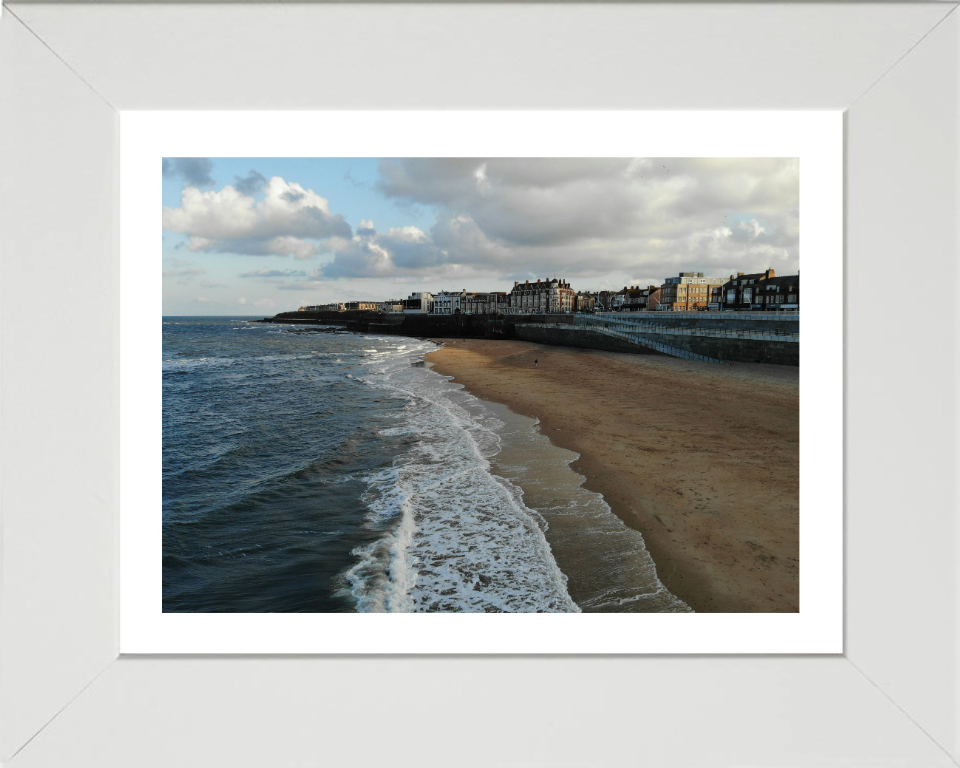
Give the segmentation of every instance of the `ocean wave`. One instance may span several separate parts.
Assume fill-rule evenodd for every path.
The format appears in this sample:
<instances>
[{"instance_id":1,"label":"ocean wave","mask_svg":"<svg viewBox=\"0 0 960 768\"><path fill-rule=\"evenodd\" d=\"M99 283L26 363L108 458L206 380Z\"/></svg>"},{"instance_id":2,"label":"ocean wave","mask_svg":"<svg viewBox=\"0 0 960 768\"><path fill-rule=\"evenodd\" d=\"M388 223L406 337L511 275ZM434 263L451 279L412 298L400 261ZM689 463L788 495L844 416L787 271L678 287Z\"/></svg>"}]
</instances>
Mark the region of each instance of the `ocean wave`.
<instances>
[{"instance_id":1,"label":"ocean wave","mask_svg":"<svg viewBox=\"0 0 960 768\"><path fill-rule=\"evenodd\" d=\"M383 533L379 539L354 551L357 562L344 576L359 611L574 612L580 610L567 593L567 579L556 564L544 534L545 524L541 515L523 505L521 493L507 481L492 474L488 459L500 449L499 422L458 386L427 369L409 365L433 345L421 343L363 362L371 370L361 381L407 399L400 425L383 430L392 434L414 434L418 437L390 469L367 476L368 526Z\"/></svg>"},{"instance_id":2,"label":"ocean wave","mask_svg":"<svg viewBox=\"0 0 960 768\"><path fill-rule=\"evenodd\" d=\"M162 360L162 369L163 373L184 373L191 372L198 369L212 367L224 367L232 365L237 362L237 358L215 357L204 357L200 358L171 358Z\"/></svg>"}]
</instances>

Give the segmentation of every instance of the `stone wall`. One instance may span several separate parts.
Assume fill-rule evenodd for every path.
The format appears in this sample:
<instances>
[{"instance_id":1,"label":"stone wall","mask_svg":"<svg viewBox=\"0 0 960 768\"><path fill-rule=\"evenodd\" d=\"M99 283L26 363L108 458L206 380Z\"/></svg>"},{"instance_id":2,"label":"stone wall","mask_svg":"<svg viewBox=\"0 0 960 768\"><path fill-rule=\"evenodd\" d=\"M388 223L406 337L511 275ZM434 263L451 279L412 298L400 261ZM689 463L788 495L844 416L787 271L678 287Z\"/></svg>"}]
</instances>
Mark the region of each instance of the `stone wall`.
<instances>
[{"instance_id":1,"label":"stone wall","mask_svg":"<svg viewBox=\"0 0 960 768\"><path fill-rule=\"evenodd\" d=\"M593 349L615 352L642 354L662 354L655 350L639 346L625 340L599 333L577 329L570 329L534 327L519 325L516 329L516 339L551 345Z\"/></svg>"},{"instance_id":2,"label":"stone wall","mask_svg":"<svg viewBox=\"0 0 960 768\"><path fill-rule=\"evenodd\" d=\"M657 351L581 327L567 328L524 327L524 323L572 324L574 315L445 315L380 315L368 312L283 312L267 321L343 325L353 331L421 337L519 339L553 345L639 354L662 354ZM795 341L747 339L644 332L651 340L706 356L728 361L799 365L799 343ZM699 313L650 313L643 321L670 327L749 331L753 330L795 333L799 332L799 317L795 315L766 316Z\"/></svg>"},{"instance_id":3,"label":"stone wall","mask_svg":"<svg viewBox=\"0 0 960 768\"><path fill-rule=\"evenodd\" d=\"M752 362L786 365L799 365L799 342L673 335L669 334L645 334L650 340L717 359L733 362ZM572 329L533 327L521 325L516 328L516 338L544 344L640 354L662 354L655 350L643 347L622 339L580 328Z\"/></svg>"}]
</instances>

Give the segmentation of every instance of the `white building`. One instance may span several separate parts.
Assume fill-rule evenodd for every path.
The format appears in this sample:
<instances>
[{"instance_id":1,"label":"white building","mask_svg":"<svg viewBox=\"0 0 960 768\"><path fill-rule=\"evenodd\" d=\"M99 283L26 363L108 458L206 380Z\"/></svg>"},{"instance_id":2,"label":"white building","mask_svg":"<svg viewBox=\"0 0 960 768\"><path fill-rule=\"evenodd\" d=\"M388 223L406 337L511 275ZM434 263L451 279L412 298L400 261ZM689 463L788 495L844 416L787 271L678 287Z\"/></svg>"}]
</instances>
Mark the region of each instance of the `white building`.
<instances>
[{"instance_id":1,"label":"white building","mask_svg":"<svg viewBox=\"0 0 960 768\"><path fill-rule=\"evenodd\" d=\"M432 313L434 304L434 298L432 294L428 292L413 292L403 303L403 312L406 314L427 314Z\"/></svg>"},{"instance_id":2,"label":"white building","mask_svg":"<svg viewBox=\"0 0 960 768\"><path fill-rule=\"evenodd\" d=\"M466 292L464 288L461 292L455 292L441 291L434 295L433 314L442 315L449 315L458 314L462 311L466 296Z\"/></svg>"}]
</instances>

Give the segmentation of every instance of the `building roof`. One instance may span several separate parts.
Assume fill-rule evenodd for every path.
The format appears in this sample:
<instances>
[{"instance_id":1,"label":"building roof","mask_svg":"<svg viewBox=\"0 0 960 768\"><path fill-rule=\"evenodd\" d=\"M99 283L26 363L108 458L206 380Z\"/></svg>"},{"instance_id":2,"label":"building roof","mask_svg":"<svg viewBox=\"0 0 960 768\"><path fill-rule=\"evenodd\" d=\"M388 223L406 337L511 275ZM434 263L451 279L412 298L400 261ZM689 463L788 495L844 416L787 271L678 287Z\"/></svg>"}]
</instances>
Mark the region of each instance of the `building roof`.
<instances>
[{"instance_id":1,"label":"building roof","mask_svg":"<svg viewBox=\"0 0 960 768\"><path fill-rule=\"evenodd\" d=\"M763 285L794 285L799 286L799 274L793 275L774 277L763 281Z\"/></svg>"}]
</instances>

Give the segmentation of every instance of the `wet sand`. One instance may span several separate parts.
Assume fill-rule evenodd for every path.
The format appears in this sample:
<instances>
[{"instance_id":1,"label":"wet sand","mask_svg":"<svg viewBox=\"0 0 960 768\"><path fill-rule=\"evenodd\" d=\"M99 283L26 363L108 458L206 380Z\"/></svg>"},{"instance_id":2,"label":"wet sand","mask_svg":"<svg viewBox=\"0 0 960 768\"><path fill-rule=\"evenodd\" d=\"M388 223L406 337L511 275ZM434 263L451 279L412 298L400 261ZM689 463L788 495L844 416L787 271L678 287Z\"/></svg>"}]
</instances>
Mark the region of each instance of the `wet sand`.
<instances>
[{"instance_id":1,"label":"wet sand","mask_svg":"<svg viewBox=\"0 0 960 768\"><path fill-rule=\"evenodd\" d=\"M641 532L655 563L660 581L697 612L791 612L799 610L799 368L756 364L714 365L656 355L622 354L509 341L446 339L443 347L427 356L437 372L450 376L479 398L505 404L515 412L539 419L541 431L555 444L581 455L571 467L586 478L584 487L602 494L615 513L629 526Z\"/></svg>"}]
</instances>

